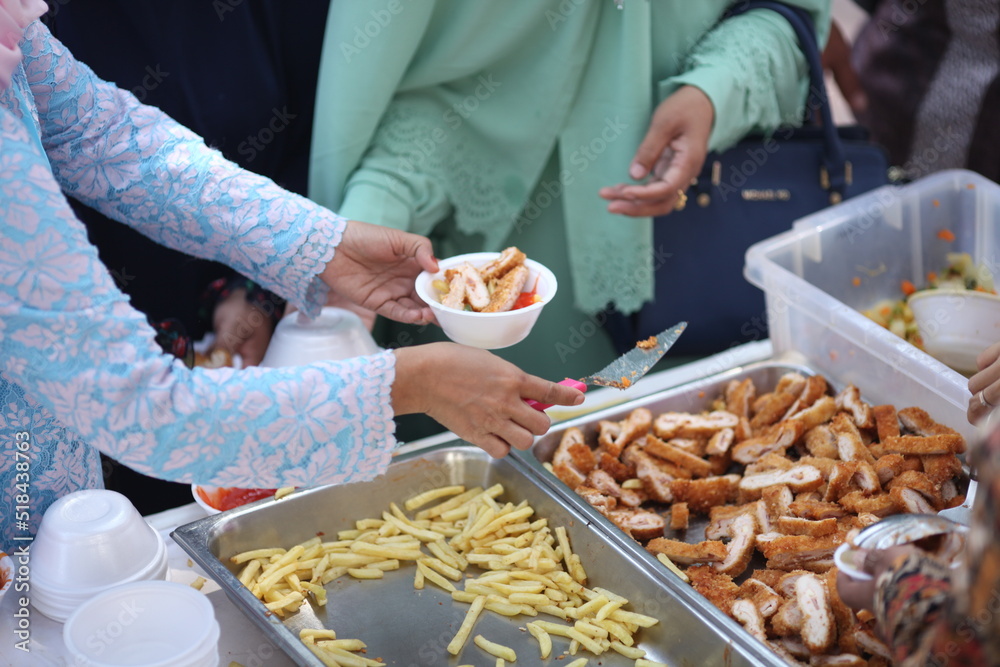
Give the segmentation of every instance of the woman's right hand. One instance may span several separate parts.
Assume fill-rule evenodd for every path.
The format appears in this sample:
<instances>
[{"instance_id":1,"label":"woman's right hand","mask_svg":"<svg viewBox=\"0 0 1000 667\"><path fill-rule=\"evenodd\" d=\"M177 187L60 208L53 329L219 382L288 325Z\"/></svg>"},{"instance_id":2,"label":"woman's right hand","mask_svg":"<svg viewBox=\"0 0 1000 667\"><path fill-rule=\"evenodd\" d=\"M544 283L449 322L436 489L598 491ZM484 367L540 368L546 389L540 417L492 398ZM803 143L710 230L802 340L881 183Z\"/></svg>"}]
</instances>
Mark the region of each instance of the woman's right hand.
<instances>
[{"instance_id":1,"label":"woman's right hand","mask_svg":"<svg viewBox=\"0 0 1000 667\"><path fill-rule=\"evenodd\" d=\"M578 390L527 374L516 366L484 350L448 343L434 343L396 349L396 374L392 389L392 403L395 414L425 413L465 440L480 447L492 456L498 458L505 456L512 447L523 450L530 448L536 436L546 433L552 421L546 414L527 405L523 400L530 399L554 405L573 406L583 402L584 394Z\"/></svg>"},{"instance_id":2,"label":"woman's right hand","mask_svg":"<svg viewBox=\"0 0 1000 667\"><path fill-rule=\"evenodd\" d=\"M992 406L1000 405L1000 342L991 345L977 356L977 366L979 371L968 380L968 387L972 395L968 402L967 417L970 423L976 424L992 410Z\"/></svg>"}]
</instances>

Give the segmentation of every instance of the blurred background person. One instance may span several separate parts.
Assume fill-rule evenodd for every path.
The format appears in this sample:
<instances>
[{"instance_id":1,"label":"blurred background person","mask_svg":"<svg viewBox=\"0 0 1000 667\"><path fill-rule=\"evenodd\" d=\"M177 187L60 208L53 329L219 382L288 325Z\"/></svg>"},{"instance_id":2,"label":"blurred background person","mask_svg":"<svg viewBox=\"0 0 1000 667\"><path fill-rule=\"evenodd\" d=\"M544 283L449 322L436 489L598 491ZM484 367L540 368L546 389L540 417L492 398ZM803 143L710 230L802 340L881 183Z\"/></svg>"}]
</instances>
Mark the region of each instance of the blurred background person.
<instances>
[{"instance_id":1,"label":"blurred background person","mask_svg":"<svg viewBox=\"0 0 1000 667\"><path fill-rule=\"evenodd\" d=\"M726 148L750 132L801 120L807 84L805 61L790 25L778 14L763 9L723 20L731 0L682 4L633 0L469 2L446 0L393 4L359 0L331 5L318 86L309 193L314 200L377 223L430 236L439 257L516 246L552 270L560 281L559 291L526 341L497 353L543 378L581 377L605 366L616 354L607 326L613 312L632 313L653 297L653 268L684 248L653 248L652 218L672 212L710 149ZM437 329L406 327L380 322L375 337L382 346L397 346L441 336ZM825 41L829 3L818 0L788 3L807 9ZM677 289L698 289L696 275Z\"/></svg>"},{"instance_id":2,"label":"blurred background person","mask_svg":"<svg viewBox=\"0 0 1000 667\"><path fill-rule=\"evenodd\" d=\"M550 426L549 417L525 403L526 398L559 405L580 404L581 392L534 377L484 351L445 342L287 368L191 369L161 351L147 322L118 288L68 203L65 192L162 243L191 254L228 263L286 297L308 315L319 313L331 289L381 315L409 322L429 321L432 312L415 295L416 274L438 268L427 238L346 219L233 164L176 121L93 74L36 20L46 10L42 0L0 0L0 211L0 449L0 494L7 506L26 505L23 517L0 524L0 541L31 538L46 508L58 497L78 489L102 487L98 450L145 473L185 483L266 487L354 482L384 473L395 447L393 415L424 411L469 442L500 458L512 447L525 449Z\"/></svg>"},{"instance_id":3,"label":"blurred background person","mask_svg":"<svg viewBox=\"0 0 1000 667\"><path fill-rule=\"evenodd\" d=\"M85 2L50 1L50 11L45 18L54 35L99 76L133 93L141 102L155 106L201 136L228 159L300 195L306 193L317 71L329 0L305 0L292 5L275 0L216 4L199 0L89 0ZM199 340L213 332L216 346L241 355L245 366L261 362L275 324L284 311L284 300L223 264L195 258L170 249L74 200L71 204L120 288L158 328L167 351L190 352L177 337ZM143 514L191 502L191 488L144 476L105 457L104 464L106 486L127 495Z\"/></svg>"},{"instance_id":4,"label":"blurred background person","mask_svg":"<svg viewBox=\"0 0 1000 667\"><path fill-rule=\"evenodd\" d=\"M961 168L973 170L997 182L1000 176L1000 0L856 0L869 14L851 43L850 30L846 36L834 25L825 58L857 119L871 131L872 139L887 148L892 164L903 168L905 177L913 179L944 169Z\"/></svg>"}]
</instances>

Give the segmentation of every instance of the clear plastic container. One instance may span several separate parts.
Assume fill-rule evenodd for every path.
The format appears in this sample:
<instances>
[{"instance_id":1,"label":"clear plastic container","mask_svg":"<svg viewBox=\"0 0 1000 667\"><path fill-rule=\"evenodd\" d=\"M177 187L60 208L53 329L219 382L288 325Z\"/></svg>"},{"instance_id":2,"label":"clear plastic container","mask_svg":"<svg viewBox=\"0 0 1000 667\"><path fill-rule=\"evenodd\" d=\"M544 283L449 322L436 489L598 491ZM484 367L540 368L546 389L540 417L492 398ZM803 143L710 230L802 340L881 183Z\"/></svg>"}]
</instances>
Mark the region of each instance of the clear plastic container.
<instances>
[{"instance_id":1,"label":"clear plastic container","mask_svg":"<svg viewBox=\"0 0 1000 667\"><path fill-rule=\"evenodd\" d=\"M770 336L776 354L799 352L816 370L858 386L871 401L923 407L936 419L972 438L975 430L965 421L968 399L967 378L867 318L860 312L887 298L901 298L901 282L906 279L918 286L926 283L926 274L946 267L948 252L966 252L1000 278L1000 186L972 172L950 169L901 187L886 186L797 221L792 230L756 244L747 251L745 273L748 280L765 291Z\"/></svg>"}]
</instances>

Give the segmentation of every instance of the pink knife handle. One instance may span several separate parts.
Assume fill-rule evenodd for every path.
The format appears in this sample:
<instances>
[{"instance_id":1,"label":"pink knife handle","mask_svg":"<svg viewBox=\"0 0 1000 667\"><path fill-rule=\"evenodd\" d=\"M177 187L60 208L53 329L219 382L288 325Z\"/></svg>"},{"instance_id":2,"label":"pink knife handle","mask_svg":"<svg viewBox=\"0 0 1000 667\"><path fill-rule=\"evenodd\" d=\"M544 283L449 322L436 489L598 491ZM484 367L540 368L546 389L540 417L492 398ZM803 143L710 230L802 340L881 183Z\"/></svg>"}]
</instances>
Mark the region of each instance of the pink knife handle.
<instances>
[{"instance_id":1,"label":"pink knife handle","mask_svg":"<svg viewBox=\"0 0 1000 667\"><path fill-rule=\"evenodd\" d=\"M558 384L575 388L583 392L586 392L587 388L586 384L577 380L567 378L559 382ZM541 403L532 399L526 399L525 402L530 406L537 410L542 411L550 407L553 404L547 404Z\"/></svg>"}]
</instances>

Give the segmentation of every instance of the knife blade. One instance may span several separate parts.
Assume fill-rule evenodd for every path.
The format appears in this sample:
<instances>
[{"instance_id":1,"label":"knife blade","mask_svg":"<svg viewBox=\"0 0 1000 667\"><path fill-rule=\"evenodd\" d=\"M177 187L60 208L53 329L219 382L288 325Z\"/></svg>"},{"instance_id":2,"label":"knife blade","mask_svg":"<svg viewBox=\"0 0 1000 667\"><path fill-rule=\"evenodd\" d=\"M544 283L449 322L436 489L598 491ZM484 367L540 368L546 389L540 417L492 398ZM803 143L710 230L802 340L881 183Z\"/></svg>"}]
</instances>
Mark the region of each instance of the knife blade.
<instances>
[{"instance_id":1,"label":"knife blade","mask_svg":"<svg viewBox=\"0 0 1000 667\"><path fill-rule=\"evenodd\" d=\"M585 391L588 385L605 386L626 389L646 374L664 355L677 340L686 328L687 322L680 322L668 328L659 334L638 342L635 347L619 357L604 368L579 380L567 378L559 383ZM552 406L529 399L525 402L539 411Z\"/></svg>"}]
</instances>

